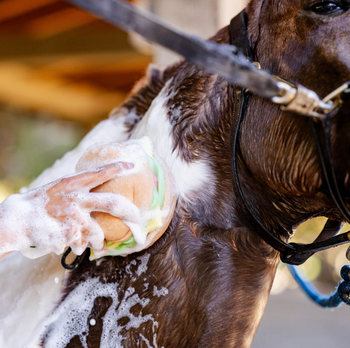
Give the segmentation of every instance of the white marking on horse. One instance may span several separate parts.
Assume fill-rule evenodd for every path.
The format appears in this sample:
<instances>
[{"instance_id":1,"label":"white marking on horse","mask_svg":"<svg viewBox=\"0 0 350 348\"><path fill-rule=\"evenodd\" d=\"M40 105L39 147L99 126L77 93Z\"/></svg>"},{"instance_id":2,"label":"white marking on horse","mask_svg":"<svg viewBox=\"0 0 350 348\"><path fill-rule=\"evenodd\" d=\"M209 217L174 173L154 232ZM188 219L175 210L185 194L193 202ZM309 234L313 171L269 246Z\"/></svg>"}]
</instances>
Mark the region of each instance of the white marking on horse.
<instances>
[{"instance_id":1,"label":"white marking on horse","mask_svg":"<svg viewBox=\"0 0 350 348\"><path fill-rule=\"evenodd\" d=\"M133 140L147 135L152 141L155 149L158 155L169 167L174 177L179 196L188 201L193 194L205 188L207 193L213 192L214 174L209 165L203 161L199 160L195 162L189 163L183 160L180 155L178 149L173 150L174 146L174 142L172 136L172 128L168 116L168 111L166 105L171 96L167 95L167 90L172 81L170 79L156 98L155 98L146 114L138 124L131 137Z\"/></svg>"}]
</instances>

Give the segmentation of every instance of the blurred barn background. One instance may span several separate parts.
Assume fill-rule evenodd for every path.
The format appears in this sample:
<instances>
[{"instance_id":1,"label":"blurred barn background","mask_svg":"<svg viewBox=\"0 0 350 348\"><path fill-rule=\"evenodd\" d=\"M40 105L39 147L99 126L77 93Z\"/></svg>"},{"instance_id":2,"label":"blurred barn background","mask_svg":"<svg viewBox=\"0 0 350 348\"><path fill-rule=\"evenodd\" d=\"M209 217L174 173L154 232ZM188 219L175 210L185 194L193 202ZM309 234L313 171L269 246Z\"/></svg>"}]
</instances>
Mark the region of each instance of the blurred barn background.
<instances>
[{"instance_id":1,"label":"blurred barn background","mask_svg":"<svg viewBox=\"0 0 350 348\"><path fill-rule=\"evenodd\" d=\"M180 58L159 47L153 47L137 36L128 34L60 0L0 0L0 201L29 183L47 167L69 150L73 148L88 131L124 100L133 85L143 75L148 63L167 64ZM244 7L246 0L140 0L133 2L144 9L151 11L184 30L208 38L219 28L229 23L230 19ZM339 273L341 266L347 263L344 250L335 249L312 258L303 268L309 277L317 282L318 287L327 292L332 291L340 278ZM297 287L285 267L281 264L272 292L278 294ZM322 227L324 220L319 219L305 224L299 229L296 237L297 241L311 241ZM260 336L259 330L257 347L268 347L273 341ZM304 347L329 347L328 345L309 345ZM340 342L337 347L344 347Z\"/></svg>"},{"instance_id":2,"label":"blurred barn background","mask_svg":"<svg viewBox=\"0 0 350 348\"><path fill-rule=\"evenodd\" d=\"M31 181L57 158L75 145L90 128L108 115L109 111L122 102L136 81L141 78L148 64L152 62L163 64L175 61L179 57L158 47L154 48L135 35L130 35L84 12L61 0L0 0L0 177L0 200ZM155 13L179 26L184 30L208 38L221 26L227 24L232 16L244 6L244 1L214 0L140 0L135 3L145 9Z\"/></svg>"}]
</instances>

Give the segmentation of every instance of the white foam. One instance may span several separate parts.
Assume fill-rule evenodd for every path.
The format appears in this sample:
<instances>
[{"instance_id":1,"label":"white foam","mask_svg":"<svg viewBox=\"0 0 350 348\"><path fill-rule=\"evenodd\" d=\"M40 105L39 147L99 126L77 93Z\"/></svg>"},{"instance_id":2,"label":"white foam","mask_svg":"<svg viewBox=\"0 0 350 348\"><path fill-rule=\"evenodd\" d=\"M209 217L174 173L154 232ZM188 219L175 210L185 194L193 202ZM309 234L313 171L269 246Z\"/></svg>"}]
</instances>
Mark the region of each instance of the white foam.
<instances>
[{"instance_id":1,"label":"white foam","mask_svg":"<svg viewBox=\"0 0 350 348\"><path fill-rule=\"evenodd\" d=\"M128 223L135 235L136 240L142 243L146 236L145 227L146 223L143 219L139 208L123 196L118 194L104 193L89 193L89 188L83 188L72 193L58 192L52 197L48 197L47 191L54 186L57 182L32 190L24 194L10 195L0 206L0 214L3 226L0 231L2 242L0 246L0 255L15 251L19 251L28 258L37 258L52 252L58 255L62 254L66 247L70 246L75 254L81 255L87 247L91 247L97 256L104 253L104 234L100 226L90 215L94 207L86 208L91 201L96 205L102 207L97 210L120 218ZM58 194L60 198L57 203L52 203Z\"/></svg>"},{"instance_id":2,"label":"white foam","mask_svg":"<svg viewBox=\"0 0 350 348\"><path fill-rule=\"evenodd\" d=\"M148 267L147 267L149 259L150 259L150 254L145 254L142 256L137 257L137 260L141 261L141 263L138 268L136 272L138 276L139 276L147 271Z\"/></svg>"},{"instance_id":3,"label":"white foam","mask_svg":"<svg viewBox=\"0 0 350 348\"><path fill-rule=\"evenodd\" d=\"M168 293L168 289L164 287L163 287L159 289L155 286L154 285L153 291L153 295L158 297L162 296L166 296Z\"/></svg>"},{"instance_id":4,"label":"white foam","mask_svg":"<svg viewBox=\"0 0 350 348\"><path fill-rule=\"evenodd\" d=\"M67 297L44 323L44 327L49 330L49 334L47 338L46 345L51 348L62 348L66 346L74 336L79 335L84 348L87 347L86 338L89 332L89 325L93 326L96 325L96 319L89 319L94 302L97 297L106 297L112 299L112 303L103 318L103 329L100 346L106 348L123 348L123 341L127 338L123 336L124 329L128 330L132 328L137 329L144 323L151 321L153 330L158 327L158 323L155 319L152 314L143 315L141 311L138 315L132 314L132 308L136 305L140 305L142 309L149 305L150 299L141 297L136 293L134 287L129 287L120 301L118 295L119 285L115 283L102 284L99 279L93 278L79 284ZM150 255L148 254L138 258L139 264L136 272L139 276L146 271ZM156 341L156 333L149 332L153 338L153 346L157 348ZM124 324L116 324L121 318L129 318L128 322ZM164 296L165 292L163 287L160 296ZM136 265L134 260L131 265Z\"/></svg>"},{"instance_id":5,"label":"white foam","mask_svg":"<svg viewBox=\"0 0 350 348\"><path fill-rule=\"evenodd\" d=\"M142 340L142 341L146 343L147 348L153 348L150 344L149 340L148 339L144 337L145 336L140 333L140 337Z\"/></svg>"},{"instance_id":6,"label":"white foam","mask_svg":"<svg viewBox=\"0 0 350 348\"><path fill-rule=\"evenodd\" d=\"M66 246L75 239L65 235L66 230L63 224L49 216L46 211L45 207L49 200L44 191L40 189L38 193L30 192L21 195L12 195L7 198L0 207L2 218L2 223L6 229L1 231L3 243L0 246L0 254L3 254L14 251L21 251L23 255L29 258L37 258L49 253L53 252L57 254L61 254ZM39 196L35 197L36 193Z\"/></svg>"},{"instance_id":7,"label":"white foam","mask_svg":"<svg viewBox=\"0 0 350 348\"><path fill-rule=\"evenodd\" d=\"M148 162L147 161L147 151L151 156L153 153L152 147L153 148L151 140L147 137L143 137L142 139L125 141L120 143L97 143L87 148L82 156L77 163L75 170L77 172L96 168L116 161L111 154L118 153L117 161L130 163L134 165L133 169L128 170L124 175L129 175L135 173L140 172ZM95 156L91 156L92 152ZM122 174L119 176L123 176L123 172Z\"/></svg>"},{"instance_id":8,"label":"white foam","mask_svg":"<svg viewBox=\"0 0 350 348\"><path fill-rule=\"evenodd\" d=\"M141 224L137 224L129 222L124 220L124 224L128 226L134 237L136 242L140 245L144 245L146 242L147 237L147 233L145 229Z\"/></svg>"},{"instance_id":9,"label":"white foam","mask_svg":"<svg viewBox=\"0 0 350 348\"><path fill-rule=\"evenodd\" d=\"M0 347L22 348L26 346L31 347L38 347L38 332L41 320L49 314L60 295L61 285L65 272L60 263L60 257L53 254L34 260L29 260L16 252L0 261ZM53 166L45 171L30 185L30 189L46 184L73 172L78 160L89 146L99 142L119 142L126 141L129 136L127 129L124 124L126 117L125 113L113 118L103 121L90 132L81 142L76 149L66 154L62 159L57 161ZM52 278L56 276L60 279L57 285ZM22 192L29 191L25 187Z\"/></svg>"},{"instance_id":10,"label":"white foam","mask_svg":"<svg viewBox=\"0 0 350 348\"><path fill-rule=\"evenodd\" d=\"M7 229L0 231L0 235L2 235L2 243L0 246L0 254L3 254L14 251L19 251L25 256L32 259L54 252L58 255L62 253L67 246L71 246L77 254L81 254L85 249L87 245L82 243L82 232L84 228L84 222L91 220L89 211L81 211L81 220L76 222L72 221L67 221L74 212L67 212L68 216L67 219L61 222L49 215L45 207L49 200L44 190L40 189L23 194L11 195L3 203L0 208L2 215L2 222ZM86 236L88 243L96 238L93 232ZM68 207L62 207L62 210L73 208L69 205ZM91 231L99 233L95 228ZM98 236L103 239L103 234ZM66 214L63 210L62 214Z\"/></svg>"},{"instance_id":11,"label":"white foam","mask_svg":"<svg viewBox=\"0 0 350 348\"><path fill-rule=\"evenodd\" d=\"M127 266L126 264L125 270L126 274L130 275L132 276L133 274L131 270L132 265L133 266L136 266L137 264L136 260L132 260Z\"/></svg>"},{"instance_id":12,"label":"white foam","mask_svg":"<svg viewBox=\"0 0 350 348\"><path fill-rule=\"evenodd\" d=\"M141 339L144 343L146 343L147 348L158 348L158 346L156 340L157 335L155 333L153 336L153 341L151 346L151 343L145 336L140 333L139 335ZM165 347L161 347L159 348L163 348Z\"/></svg>"},{"instance_id":13,"label":"white foam","mask_svg":"<svg viewBox=\"0 0 350 348\"><path fill-rule=\"evenodd\" d=\"M114 284L102 284L97 278L93 278L81 283L73 290L54 312L54 313L45 320L43 326L48 329L50 333L46 342L46 345L51 348L65 348L72 338L78 334L82 343L84 348L87 348L86 337L89 331L89 322L88 318L92 310L95 298L100 297L110 297L115 298L117 290L117 286ZM86 335L82 335L85 331Z\"/></svg>"}]
</instances>

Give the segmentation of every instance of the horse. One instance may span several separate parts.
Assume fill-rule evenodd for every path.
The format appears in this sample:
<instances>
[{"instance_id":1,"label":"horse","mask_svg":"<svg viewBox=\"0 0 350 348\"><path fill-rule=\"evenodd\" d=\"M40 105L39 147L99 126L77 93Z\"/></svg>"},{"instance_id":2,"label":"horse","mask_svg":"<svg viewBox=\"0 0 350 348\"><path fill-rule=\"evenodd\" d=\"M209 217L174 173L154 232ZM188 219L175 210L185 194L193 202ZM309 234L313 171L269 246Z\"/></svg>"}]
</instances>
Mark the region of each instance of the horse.
<instances>
[{"instance_id":1,"label":"horse","mask_svg":"<svg viewBox=\"0 0 350 348\"><path fill-rule=\"evenodd\" d=\"M69 272L65 282L61 299L51 314L47 316L41 338L43 347L105 347L212 347L250 348L264 311L279 260L279 253L260 238L247 214L232 177L232 140L240 105L241 88L230 84L220 77L206 73L188 62L184 61L162 70L152 66L123 105L111 114L122 126L120 141L147 136L151 138L158 154L168 164L177 185L178 199L174 216L165 234L150 249L124 257L107 257L92 261L85 256L78 268ZM322 216L339 221L343 220L326 189L307 118L283 110L261 97L251 96L241 132L238 164L241 187L254 213L266 227L282 240L288 241L299 224L313 217ZM255 60L272 73L301 84L324 96L350 77L350 44L347 31L350 23L349 3L345 1L297 0L252 0L246 9L248 24L248 36ZM332 151L339 187L346 203L349 196L349 144L347 140L350 129L346 104L332 121ZM210 40L229 45L229 27L225 27Z\"/></svg>"}]
</instances>

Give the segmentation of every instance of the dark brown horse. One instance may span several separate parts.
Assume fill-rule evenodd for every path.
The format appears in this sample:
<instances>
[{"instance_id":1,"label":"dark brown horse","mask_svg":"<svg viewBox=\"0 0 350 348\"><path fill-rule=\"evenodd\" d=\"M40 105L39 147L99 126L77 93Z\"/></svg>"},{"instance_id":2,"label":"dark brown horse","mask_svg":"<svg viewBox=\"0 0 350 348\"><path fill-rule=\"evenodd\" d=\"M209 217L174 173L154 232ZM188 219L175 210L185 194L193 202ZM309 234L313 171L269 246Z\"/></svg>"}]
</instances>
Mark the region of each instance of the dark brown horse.
<instances>
[{"instance_id":1,"label":"dark brown horse","mask_svg":"<svg viewBox=\"0 0 350 348\"><path fill-rule=\"evenodd\" d=\"M173 173L178 186L179 198L174 218L165 235L150 249L127 258L109 257L91 262L87 259L74 271L69 274L61 303L48 319L43 341L44 347L165 347L169 348L208 347L250 347L263 313L279 259L279 254L261 240L247 218L232 178L232 132L236 124L240 89L215 76L208 75L185 61L164 71L151 68L146 78L138 84L129 100L113 115L123 117L131 137L150 136L160 156L166 161ZM342 220L325 190L313 139L306 118L282 111L274 104L252 96L242 129L239 168L243 190L254 212L269 230L285 231L279 237L285 241L292 237L294 227L309 218L322 215L334 219ZM349 1L297 0L252 0L247 9L249 39L255 58L263 68L293 81L298 82L324 96L350 78ZM336 171L344 199L349 195L349 124L346 104L333 121L332 145ZM213 39L221 43L229 43L229 29L224 27Z\"/></svg>"}]
</instances>

